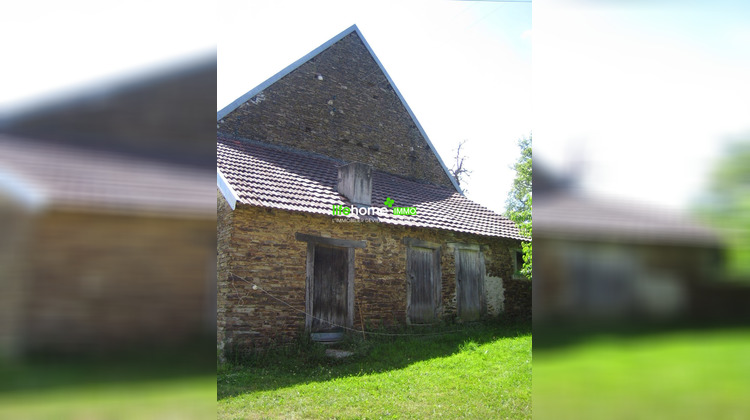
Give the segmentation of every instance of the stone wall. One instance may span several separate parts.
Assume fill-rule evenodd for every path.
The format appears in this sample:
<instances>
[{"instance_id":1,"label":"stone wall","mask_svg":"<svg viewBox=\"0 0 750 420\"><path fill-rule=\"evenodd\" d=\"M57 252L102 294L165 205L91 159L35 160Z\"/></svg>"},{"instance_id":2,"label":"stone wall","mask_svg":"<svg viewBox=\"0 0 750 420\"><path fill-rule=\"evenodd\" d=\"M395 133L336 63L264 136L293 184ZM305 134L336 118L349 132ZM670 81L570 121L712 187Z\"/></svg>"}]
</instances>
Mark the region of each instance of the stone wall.
<instances>
[{"instance_id":1,"label":"stone wall","mask_svg":"<svg viewBox=\"0 0 750 420\"><path fill-rule=\"evenodd\" d=\"M442 300L442 318L452 319L456 316L454 253L447 244L452 242L478 244L483 250L487 277L510 279L513 272L511 250L520 246L516 240L481 236L441 230L399 226L368 222L349 222L337 217L239 205L233 212L220 196L219 201L219 254L228 257L219 257L218 279L219 283L219 305L217 323L218 344L236 346L267 346L270 342L281 343L297 337L304 329L305 315L306 243L295 239L295 233L350 240L365 240L366 248L355 250L354 313L354 328L361 329L363 321L367 329L406 324L406 246L402 239L408 237L441 244ZM504 304L514 316L526 309L530 315L530 286L528 293L520 287L505 286ZM231 224L231 235L226 234L222 223ZM499 290L495 287L485 290Z\"/></svg>"},{"instance_id":2,"label":"stone wall","mask_svg":"<svg viewBox=\"0 0 750 420\"><path fill-rule=\"evenodd\" d=\"M30 238L25 254L25 267L23 291L21 341L25 351L78 352L124 350L136 345L156 346L191 340L199 334L206 334L215 324L215 223L212 219L200 220L59 212L39 214L30 228Z\"/></svg>"},{"instance_id":3,"label":"stone wall","mask_svg":"<svg viewBox=\"0 0 750 420\"><path fill-rule=\"evenodd\" d=\"M379 170L452 188L452 183L389 82L356 33L352 33L285 76L223 118L218 125L218 132L231 137L243 138L305 150L350 162L356 161L369 164Z\"/></svg>"},{"instance_id":4,"label":"stone wall","mask_svg":"<svg viewBox=\"0 0 750 420\"><path fill-rule=\"evenodd\" d=\"M230 262L233 256L229 253L231 244L233 219L234 212L222 196L220 191L217 190L217 223L216 227L217 245L217 307L216 322L217 342L221 347L225 341L224 335L226 318L224 315L228 306L226 289L222 289L222 279L224 279L224 285L230 269Z\"/></svg>"},{"instance_id":5,"label":"stone wall","mask_svg":"<svg viewBox=\"0 0 750 420\"><path fill-rule=\"evenodd\" d=\"M530 320L532 312L532 281L525 279L510 279L504 280L505 294L514 298L505 300L505 317L516 319L525 319Z\"/></svg>"}]
</instances>

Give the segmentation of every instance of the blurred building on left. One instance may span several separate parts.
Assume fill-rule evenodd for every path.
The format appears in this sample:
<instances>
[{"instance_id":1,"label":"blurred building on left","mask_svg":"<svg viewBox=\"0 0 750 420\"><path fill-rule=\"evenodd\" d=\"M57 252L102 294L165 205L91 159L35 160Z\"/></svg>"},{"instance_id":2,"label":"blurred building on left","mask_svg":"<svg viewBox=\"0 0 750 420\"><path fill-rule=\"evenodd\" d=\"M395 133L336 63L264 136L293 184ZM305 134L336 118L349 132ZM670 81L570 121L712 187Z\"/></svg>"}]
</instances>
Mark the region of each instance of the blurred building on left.
<instances>
[{"instance_id":1,"label":"blurred building on left","mask_svg":"<svg viewBox=\"0 0 750 420\"><path fill-rule=\"evenodd\" d=\"M4 116L0 121L0 335L0 353L9 357L31 353L70 353L119 352L134 348L178 345L215 330L215 234L213 113L216 91L216 67L215 56L131 78L110 86L99 86L16 115Z\"/></svg>"}]
</instances>

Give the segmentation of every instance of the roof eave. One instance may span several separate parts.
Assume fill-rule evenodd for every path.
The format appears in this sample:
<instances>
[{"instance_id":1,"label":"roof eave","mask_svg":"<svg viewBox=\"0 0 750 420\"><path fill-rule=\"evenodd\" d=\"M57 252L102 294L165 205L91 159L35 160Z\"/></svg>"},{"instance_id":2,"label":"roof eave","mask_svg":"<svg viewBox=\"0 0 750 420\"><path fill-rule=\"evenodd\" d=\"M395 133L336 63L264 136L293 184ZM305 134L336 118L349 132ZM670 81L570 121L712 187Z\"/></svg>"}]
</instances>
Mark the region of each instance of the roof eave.
<instances>
[{"instance_id":1,"label":"roof eave","mask_svg":"<svg viewBox=\"0 0 750 420\"><path fill-rule=\"evenodd\" d=\"M217 186L232 210L235 210L237 202L240 201L239 196L231 185L218 168L217 169Z\"/></svg>"},{"instance_id":2,"label":"roof eave","mask_svg":"<svg viewBox=\"0 0 750 420\"><path fill-rule=\"evenodd\" d=\"M42 191L22 178L13 173L0 170L0 195L5 195L18 205L27 211L37 211L45 207L48 203L48 199Z\"/></svg>"}]
</instances>

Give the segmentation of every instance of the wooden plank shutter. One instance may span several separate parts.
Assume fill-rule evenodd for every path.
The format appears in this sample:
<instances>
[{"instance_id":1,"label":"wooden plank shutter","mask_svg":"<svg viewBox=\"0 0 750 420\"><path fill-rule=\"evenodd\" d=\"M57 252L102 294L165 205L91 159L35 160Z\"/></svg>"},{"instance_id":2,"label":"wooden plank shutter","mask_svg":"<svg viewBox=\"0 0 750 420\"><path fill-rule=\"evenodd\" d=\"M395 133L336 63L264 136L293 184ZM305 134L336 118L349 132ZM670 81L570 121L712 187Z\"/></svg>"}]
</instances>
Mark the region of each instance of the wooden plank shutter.
<instances>
[{"instance_id":1,"label":"wooden plank shutter","mask_svg":"<svg viewBox=\"0 0 750 420\"><path fill-rule=\"evenodd\" d=\"M457 289L457 306L459 318L465 321L471 321L479 319L484 312L484 263L481 254L478 250L464 249L457 249L455 262Z\"/></svg>"},{"instance_id":2,"label":"wooden plank shutter","mask_svg":"<svg viewBox=\"0 0 750 420\"><path fill-rule=\"evenodd\" d=\"M408 300L407 315L409 322L414 324L431 323L436 321L440 289L439 261L436 250L416 247L407 247ZM438 265L436 270L436 261Z\"/></svg>"},{"instance_id":3,"label":"wooden plank shutter","mask_svg":"<svg viewBox=\"0 0 750 420\"><path fill-rule=\"evenodd\" d=\"M366 248L366 241L342 239L318 236L298 232L294 234L297 240L307 242L306 274L305 287L305 331L310 332L337 332L342 329L333 325L351 328L353 324L354 302L355 248Z\"/></svg>"},{"instance_id":4,"label":"wooden plank shutter","mask_svg":"<svg viewBox=\"0 0 750 420\"><path fill-rule=\"evenodd\" d=\"M348 252L347 248L338 248L315 244L313 272L313 302L312 306L313 316L311 327L311 332L321 332L339 330L338 326L346 326L348 319Z\"/></svg>"}]
</instances>

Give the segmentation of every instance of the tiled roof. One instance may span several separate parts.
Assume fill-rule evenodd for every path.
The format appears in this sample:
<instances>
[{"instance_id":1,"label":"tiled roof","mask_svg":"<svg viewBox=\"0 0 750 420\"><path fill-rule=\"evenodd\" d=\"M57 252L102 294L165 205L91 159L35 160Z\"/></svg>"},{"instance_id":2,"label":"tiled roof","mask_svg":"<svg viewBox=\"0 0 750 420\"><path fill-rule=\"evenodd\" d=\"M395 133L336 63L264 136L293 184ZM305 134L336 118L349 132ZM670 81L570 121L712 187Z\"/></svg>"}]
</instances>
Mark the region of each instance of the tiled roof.
<instances>
[{"instance_id":1,"label":"tiled roof","mask_svg":"<svg viewBox=\"0 0 750 420\"><path fill-rule=\"evenodd\" d=\"M534 235L538 237L552 237L564 239L592 239L631 243L678 244L691 244L714 245L721 244L721 238L717 232L700 224L679 212L656 208L644 204L602 197L595 197L569 192L539 194L535 199L533 213Z\"/></svg>"},{"instance_id":2,"label":"tiled roof","mask_svg":"<svg viewBox=\"0 0 750 420\"><path fill-rule=\"evenodd\" d=\"M215 204L205 198L214 196L213 171L175 165L117 154L90 150L4 135L0 135L0 196L9 194L31 208L49 208L93 211L124 214L156 214L186 217L215 218Z\"/></svg>"},{"instance_id":3,"label":"tiled roof","mask_svg":"<svg viewBox=\"0 0 750 420\"><path fill-rule=\"evenodd\" d=\"M351 206L350 202L337 191L338 166L348 163L326 157L246 140L238 140L219 137L217 143L217 167L239 198L237 202L241 204L320 214L332 216L332 205ZM376 217L379 222L398 225L441 229L490 236L523 239L513 222L470 200L451 189L409 180L373 169L372 194L372 207L384 207L383 203L389 196L397 207L416 207L417 215L394 215L389 211L386 215ZM350 215L353 219L359 216Z\"/></svg>"}]
</instances>

